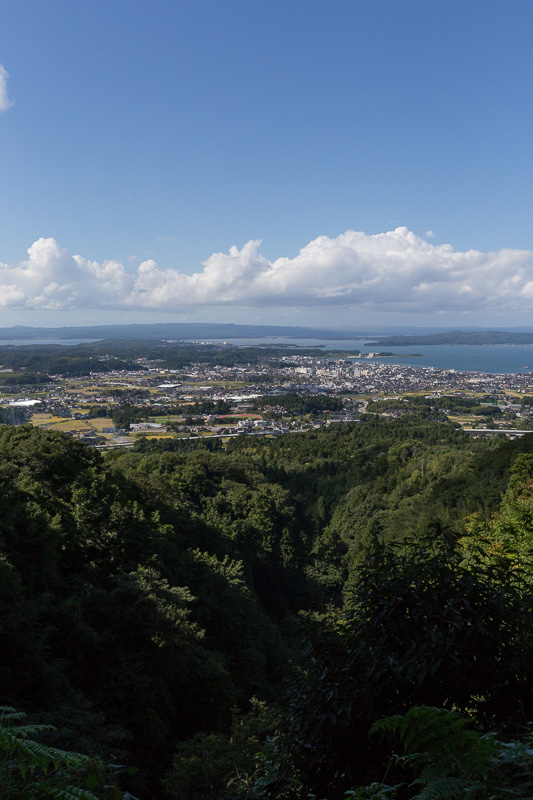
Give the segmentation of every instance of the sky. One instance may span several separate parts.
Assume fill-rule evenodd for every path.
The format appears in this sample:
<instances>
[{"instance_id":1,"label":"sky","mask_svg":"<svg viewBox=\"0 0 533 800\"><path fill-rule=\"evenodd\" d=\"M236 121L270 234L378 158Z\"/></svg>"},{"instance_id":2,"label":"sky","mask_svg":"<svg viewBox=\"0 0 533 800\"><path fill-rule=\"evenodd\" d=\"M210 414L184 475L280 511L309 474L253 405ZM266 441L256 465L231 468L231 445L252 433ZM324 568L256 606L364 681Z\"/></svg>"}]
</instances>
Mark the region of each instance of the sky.
<instances>
[{"instance_id":1,"label":"sky","mask_svg":"<svg viewBox=\"0 0 533 800\"><path fill-rule=\"evenodd\" d=\"M325 326L373 325L498 326L533 325L533 47L533 2L526 0L192 0L3 0L0 8L0 327L19 324L45 326L135 322L201 321Z\"/></svg>"}]
</instances>

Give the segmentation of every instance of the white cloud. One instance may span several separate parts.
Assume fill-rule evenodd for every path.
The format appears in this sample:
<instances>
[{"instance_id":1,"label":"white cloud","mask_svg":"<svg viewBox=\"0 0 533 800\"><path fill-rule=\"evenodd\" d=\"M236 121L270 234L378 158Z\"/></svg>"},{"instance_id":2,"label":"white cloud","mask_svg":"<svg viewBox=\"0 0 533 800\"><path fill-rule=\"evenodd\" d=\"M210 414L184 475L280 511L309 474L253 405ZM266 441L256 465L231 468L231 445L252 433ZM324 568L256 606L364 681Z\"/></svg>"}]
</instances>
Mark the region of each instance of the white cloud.
<instances>
[{"instance_id":1,"label":"white cloud","mask_svg":"<svg viewBox=\"0 0 533 800\"><path fill-rule=\"evenodd\" d=\"M7 84L8 74L2 64L0 64L0 112L6 111L13 105L13 101L9 98Z\"/></svg>"},{"instance_id":2,"label":"white cloud","mask_svg":"<svg viewBox=\"0 0 533 800\"><path fill-rule=\"evenodd\" d=\"M213 253L203 264L201 270L191 275L175 269L161 269L150 257L134 269L116 261L90 261L79 255L71 255L53 239L40 238L28 249L28 259L17 265L0 264L0 306L6 308L59 309L138 309L175 312L204 306L263 307L345 307L368 311L393 311L413 313L454 311L515 312L533 309L533 252L528 250L455 251L450 244L433 245L402 226L389 232L372 235L349 230L335 238L321 236L305 246L295 258L282 257L272 262L260 255L260 240L251 240L240 249L235 246L226 253Z\"/></svg>"},{"instance_id":3,"label":"white cloud","mask_svg":"<svg viewBox=\"0 0 533 800\"><path fill-rule=\"evenodd\" d=\"M427 230L425 234L426 238L434 238L435 234L434 234L433 230Z\"/></svg>"}]
</instances>

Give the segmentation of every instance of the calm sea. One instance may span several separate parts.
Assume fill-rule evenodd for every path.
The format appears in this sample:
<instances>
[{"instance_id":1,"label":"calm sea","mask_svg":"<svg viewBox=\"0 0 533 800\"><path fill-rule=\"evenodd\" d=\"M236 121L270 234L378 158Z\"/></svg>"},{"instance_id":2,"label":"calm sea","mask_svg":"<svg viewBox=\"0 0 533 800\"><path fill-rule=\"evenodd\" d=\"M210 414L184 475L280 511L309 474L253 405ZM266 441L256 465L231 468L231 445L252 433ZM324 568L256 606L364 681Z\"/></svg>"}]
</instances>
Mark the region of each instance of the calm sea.
<instances>
[{"instance_id":1,"label":"calm sea","mask_svg":"<svg viewBox=\"0 0 533 800\"><path fill-rule=\"evenodd\" d=\"M366 352L383 350L395 354L388 358L374 359L383 363L401 364L490 373L526 373L533 372L533 345L435 345L431 346L415 345L408 347L369 347L364 343L378 337L369 336L367 339L341 340L306 339L294 339L286 337L277 337L234 339L210 339L205 341L216 343L226 341L230 344L254 345L263 344L284 344L302 347L317 347L325 356L329 350L356 350ZM73 345L98 341L98 339L13 339L0 341L0 346L46 345L50 344ZM411 353L421 354L417 356L408 355Z\"/></svg>"},{"instance_id":2,"label":"calm sea","mask_svg":"<svg viewBox=\"0 0 533 800\"><path fill-rule=\"evenodd\" d=\"M381 351L393 352L394 356L387 358L375 359L383 363L405 364L463 371L475 371L489 373L526 373L533 372L533 345L412 345L408 347L369 347L364 343L378 338L370 335L367 339L345 340L293 339L282 337L271 337L263 339L227 339L229 344L285 344L306 347L320 347L326 356L328 350L358 350L362 352ZM225 341L220 339L210 339L211 343ZM409 356L410 352L420 354L419 356ZM401 358L393 357L406 354Z\"/></svg>"}]
</instances>

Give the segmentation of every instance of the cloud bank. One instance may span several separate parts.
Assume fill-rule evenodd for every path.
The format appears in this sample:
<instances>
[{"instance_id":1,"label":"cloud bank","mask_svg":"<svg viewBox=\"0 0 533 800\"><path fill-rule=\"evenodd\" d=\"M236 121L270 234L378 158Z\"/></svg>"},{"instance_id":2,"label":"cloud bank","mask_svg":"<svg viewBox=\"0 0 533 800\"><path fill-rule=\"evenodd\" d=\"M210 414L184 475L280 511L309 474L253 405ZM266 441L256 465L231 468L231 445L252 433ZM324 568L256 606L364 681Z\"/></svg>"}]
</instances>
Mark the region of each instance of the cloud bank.
<instances>
[{"instance_id":1,"label":"cloud bank","mask_svg":"<svg viewBox=\"0 0 533 800\"><path fill-rule=\"evenodd\" d=\"M28 249L28 258L17 265L0 264L0 307L18 309L130 309L173 312L203 306L221 307L230 305L244 308L277 307L349 307L361 310L418 313L455 311L517 312L533 309L533 251L507 249L493 252L455 251L450 244L434 245L403 227L388 232L372 235L350 230L334 238L322 236L310 242L293 258L282 257L272 262L260 255L260 240L251 240L240 249L233 245L227 253L214 253L203 263L201 271L189 275L174 269L160 269L154 260L146 260L134 271L117 261L93 262L79 255L71 255L52 238L40 238Z\"/></svg>"},{"instance_id":2,"label":"cloud bank","mask_svg":"<svg viewBox=\"0 0 533 800\"><path fill-rule=\"evenodd\" d=\"M3 112L7 110L13 105L13 101L9 98L8 93L7 84L8 74L2 64L0 64L0 112Z\"/></svg>"}]
</instances>

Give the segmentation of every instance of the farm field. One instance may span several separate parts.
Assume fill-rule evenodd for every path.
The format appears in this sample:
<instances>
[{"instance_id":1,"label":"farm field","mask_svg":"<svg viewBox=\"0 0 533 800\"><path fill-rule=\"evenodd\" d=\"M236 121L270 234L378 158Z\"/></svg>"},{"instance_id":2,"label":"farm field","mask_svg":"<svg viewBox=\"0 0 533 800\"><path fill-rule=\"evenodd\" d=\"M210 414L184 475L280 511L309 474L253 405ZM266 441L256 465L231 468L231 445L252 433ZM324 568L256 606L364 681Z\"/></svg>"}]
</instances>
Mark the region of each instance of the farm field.
<instances>
[{"instance_id":1,"label":"farm field","mask_svg":"<svg viewBox=\"0 0 533 800\"><path fill-rule=\"evenodd\" d=\"M83 422L87 425L94 428L99 432L101 432L102 428L111 427L113 426L112 418L108 417L98 417L88 420L89 419L79 421Z\"/></svg>"}]
</instances>

